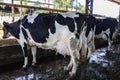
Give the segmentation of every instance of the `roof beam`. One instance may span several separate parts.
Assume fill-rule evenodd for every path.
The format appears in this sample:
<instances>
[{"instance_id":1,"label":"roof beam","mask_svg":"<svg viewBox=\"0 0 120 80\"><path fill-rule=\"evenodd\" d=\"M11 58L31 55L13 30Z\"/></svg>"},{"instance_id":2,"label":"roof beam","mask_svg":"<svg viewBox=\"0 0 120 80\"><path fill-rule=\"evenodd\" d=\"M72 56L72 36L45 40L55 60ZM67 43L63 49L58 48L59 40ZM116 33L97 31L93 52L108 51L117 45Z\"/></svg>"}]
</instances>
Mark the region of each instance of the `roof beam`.
<instances>
[{"instance_id":1,"label":"roof beam","mask_svg":"<svg viewBox=\"0 0 120 80\"><path fill-rule=\"evenodd\" d=\"M120 0L107 0L118 4L120 4Z\"/></svg>"}]
</instances>

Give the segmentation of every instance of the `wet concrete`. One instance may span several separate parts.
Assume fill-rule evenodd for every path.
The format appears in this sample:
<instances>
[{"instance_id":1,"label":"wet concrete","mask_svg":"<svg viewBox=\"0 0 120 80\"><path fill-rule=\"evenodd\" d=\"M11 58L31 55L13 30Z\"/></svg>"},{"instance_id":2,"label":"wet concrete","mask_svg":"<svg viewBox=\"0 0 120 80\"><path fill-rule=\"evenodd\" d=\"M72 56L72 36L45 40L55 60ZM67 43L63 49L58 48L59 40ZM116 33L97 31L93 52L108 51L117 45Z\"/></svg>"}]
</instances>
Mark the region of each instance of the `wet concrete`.
<instances>
[{"instance_id":1,"label":"wet concrete","mask_svg":"<svg viewBox=\"0 0 120 80\"><path fill-rule=\"evenodd\" d=\"M12 68L6 71L1 72L0 75L0 80L63 80L67 79L69 75L64 70L64 66L67 66L69 61L69 57L65 58L62 56L58 55L58 56L55 55L52 57L41 59L38 60L38 63L36 68L30 67L26 70L25 71L20 69L20 65L22 64L18 64L14 65L14 69L12 69ZM120 53L114 52L116 53L109 52L111 53L107 53L106 50L106 48L99 48L101 49L97 49L94 53L93 52L88 62L82 63L80 63L78 68L76 76L71 80L120 80ZM17 66L15 65L19 65L19 67Z\"/></svg>"}]
</instances>

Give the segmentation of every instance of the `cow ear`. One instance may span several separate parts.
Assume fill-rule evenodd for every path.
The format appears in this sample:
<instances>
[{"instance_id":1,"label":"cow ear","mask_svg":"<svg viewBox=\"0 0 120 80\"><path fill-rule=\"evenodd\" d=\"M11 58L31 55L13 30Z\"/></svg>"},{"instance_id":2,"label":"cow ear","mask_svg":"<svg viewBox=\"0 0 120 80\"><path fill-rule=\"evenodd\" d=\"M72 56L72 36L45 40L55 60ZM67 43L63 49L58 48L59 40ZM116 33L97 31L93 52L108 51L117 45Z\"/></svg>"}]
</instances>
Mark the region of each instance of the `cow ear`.
<instances>
[{"instance_id":1,"label":"cow ear","mask_svg":"<svg viewBox=\"0 0 120 80\"><path fill-rule=\"evenodd\" d=\"M3 24L5 26L9 24L9 23L4 21Z\"/></svg>"}]
</instances>

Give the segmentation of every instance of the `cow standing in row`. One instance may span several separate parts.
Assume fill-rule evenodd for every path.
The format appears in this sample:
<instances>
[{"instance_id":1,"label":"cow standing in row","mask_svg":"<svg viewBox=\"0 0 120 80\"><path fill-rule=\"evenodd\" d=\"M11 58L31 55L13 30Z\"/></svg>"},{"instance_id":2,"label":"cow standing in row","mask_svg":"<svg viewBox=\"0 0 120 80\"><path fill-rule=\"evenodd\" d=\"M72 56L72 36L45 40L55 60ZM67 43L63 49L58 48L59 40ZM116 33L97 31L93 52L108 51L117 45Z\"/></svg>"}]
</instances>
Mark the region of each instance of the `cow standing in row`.
<instances>
[{"instance_id":1,"label":"cow standing in row","mask_svg":"<svg viewBox=\"0 0 120 80\"><path fill-rule=\"evenodd\" d=\"M95 36L97 39L101 39L100 38L108 41L108 51L112 50L111 49L111 46L114 40L115 39L116 39L117 34L119 30L118 22L115 18L111 18L105 17L107 18L102 18L98 19L100 18L96 19L96 21L95 26L96 24L95 32Z\"/></svg>"}]
</instances>

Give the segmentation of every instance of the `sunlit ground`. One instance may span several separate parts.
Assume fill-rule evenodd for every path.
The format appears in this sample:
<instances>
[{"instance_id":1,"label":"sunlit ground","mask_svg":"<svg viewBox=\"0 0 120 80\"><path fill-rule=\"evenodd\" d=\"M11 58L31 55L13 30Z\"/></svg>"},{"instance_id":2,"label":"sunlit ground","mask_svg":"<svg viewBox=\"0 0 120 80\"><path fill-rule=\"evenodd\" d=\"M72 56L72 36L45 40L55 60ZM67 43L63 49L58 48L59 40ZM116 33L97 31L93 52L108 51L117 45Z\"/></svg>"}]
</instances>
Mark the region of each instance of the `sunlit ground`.
<instances>
[{"instance_id":1,"label":"sunlit ground","mask_svg":"<svg viewBox=\"0 0 120 80\"><path fill-rule=\"evenodd\" d=\"M0 31L0 39L2 39L3 32L1 28Z\"/></svg>"}]
</instances>

